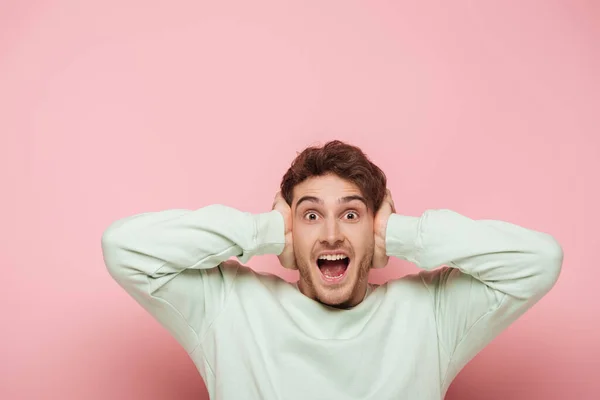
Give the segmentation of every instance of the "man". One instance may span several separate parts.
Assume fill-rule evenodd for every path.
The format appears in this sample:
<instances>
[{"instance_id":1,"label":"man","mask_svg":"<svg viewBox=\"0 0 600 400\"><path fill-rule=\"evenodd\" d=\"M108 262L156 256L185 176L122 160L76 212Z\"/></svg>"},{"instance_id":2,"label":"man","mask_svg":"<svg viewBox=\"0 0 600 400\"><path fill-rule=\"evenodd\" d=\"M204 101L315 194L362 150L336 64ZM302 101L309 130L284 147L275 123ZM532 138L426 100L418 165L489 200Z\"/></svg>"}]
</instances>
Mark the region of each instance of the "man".
<instances>
[{"instance_id":1,"label":"man","mask_svg":"<svg viewBox=\"0 0 600 400\"><path fill-rule=\"evenodd\" d=\"M115 222L103 235L102 243L106 266L118 283L177 339L194 361L213 399L336 399L400 399L423 400L443 398L452 380L470 359L550 290L559 276L563 257L561 248L552 236L500 221L471 219L449 210L428 210L418 217L396 214L384 173L358 148L336 140L321 147L308 148L297 157L283 179L271 211L252 215L220 204L193 210L171 210L141 214ZM422 272L377 286L367 282L369 268L385 267L390 255L413 262ZM252 256L276 254L284 267L299 269L300 281L292 284L270 274L259 274L240 264L248 261Z\"/></svg>"}]
</instances>

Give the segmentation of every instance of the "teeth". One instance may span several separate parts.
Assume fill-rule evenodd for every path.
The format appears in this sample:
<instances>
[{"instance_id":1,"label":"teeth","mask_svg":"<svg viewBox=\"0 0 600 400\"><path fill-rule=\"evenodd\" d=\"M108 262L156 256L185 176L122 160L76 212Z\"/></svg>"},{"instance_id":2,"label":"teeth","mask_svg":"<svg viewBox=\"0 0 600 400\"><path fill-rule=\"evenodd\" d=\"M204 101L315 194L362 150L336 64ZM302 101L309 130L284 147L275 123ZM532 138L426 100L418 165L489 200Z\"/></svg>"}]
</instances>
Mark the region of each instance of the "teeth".
<instances>
[{"instance_id":1,"label":"teeth","mask_svg":"<svg viewBox=\"0 0 600 400\"><path fill-rule=\"evenodd\" d=\"M323 255L319 257L319 259L323 260L336 261L334 260L346 259L347 257L347 256L342 254L338 254L336 255Z\"/></svg>"}]
</instances>

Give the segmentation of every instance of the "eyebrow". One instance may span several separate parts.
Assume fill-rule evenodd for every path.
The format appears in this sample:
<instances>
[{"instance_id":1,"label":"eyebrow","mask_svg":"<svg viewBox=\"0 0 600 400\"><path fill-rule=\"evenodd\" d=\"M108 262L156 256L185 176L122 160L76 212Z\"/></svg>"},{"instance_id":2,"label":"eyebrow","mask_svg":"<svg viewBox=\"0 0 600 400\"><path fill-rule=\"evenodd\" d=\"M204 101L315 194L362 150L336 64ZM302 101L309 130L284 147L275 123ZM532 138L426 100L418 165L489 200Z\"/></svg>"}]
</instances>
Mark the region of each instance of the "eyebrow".
<instances>
[{"instance_id":1,"label":"eyebrow","mask_svg":"<svg viewBox=\"0 0 600 400\"><path fill-rule=\"evenodd\" d=\"M351 195L347 196L338 199L338 204L345 204L357 200L362 202L366 207L367 205L365 198L359 195ZM298 200L296 204L297 209L301 203L306 201L307 202L317 203L321 205L325 204L323 200L317 197L313 196L303 196Z\"/></svg>"}]
</instances>

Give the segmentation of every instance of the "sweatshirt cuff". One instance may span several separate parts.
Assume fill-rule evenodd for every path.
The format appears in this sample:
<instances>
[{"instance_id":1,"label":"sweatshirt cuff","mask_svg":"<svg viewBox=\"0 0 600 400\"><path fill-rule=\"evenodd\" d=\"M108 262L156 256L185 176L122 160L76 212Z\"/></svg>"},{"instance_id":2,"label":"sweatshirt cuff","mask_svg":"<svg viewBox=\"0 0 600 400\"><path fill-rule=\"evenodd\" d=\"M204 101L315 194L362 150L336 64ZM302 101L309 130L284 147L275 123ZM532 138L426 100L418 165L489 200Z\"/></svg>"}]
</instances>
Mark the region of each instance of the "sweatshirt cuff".
<instances>
[{"instance_id":1,"label":"sweatshirt cuff","mask_svg":"<svg viewBox=\"0 0 600 400\"><path fill-rule=\"evenodd\" d=\"M273 254L278 255L282 253L285 246L284 219L280 212L274 210L264 213L254 214L255 228L255 255L260 255Z\"/></svg>"},{"instance_id":2,"label":"sweatshirt cuff","mask_svg":"<svg viewBox=\"0 0 600 400\"><path fill-rule=\"evenodd\" d=\"M420 246L419 230L420 228L420 217L409 216L397 214L391 214L388 220L386 231L386 255L400 258L415 263L417 258Z\"/></svg>"}]
</instances>

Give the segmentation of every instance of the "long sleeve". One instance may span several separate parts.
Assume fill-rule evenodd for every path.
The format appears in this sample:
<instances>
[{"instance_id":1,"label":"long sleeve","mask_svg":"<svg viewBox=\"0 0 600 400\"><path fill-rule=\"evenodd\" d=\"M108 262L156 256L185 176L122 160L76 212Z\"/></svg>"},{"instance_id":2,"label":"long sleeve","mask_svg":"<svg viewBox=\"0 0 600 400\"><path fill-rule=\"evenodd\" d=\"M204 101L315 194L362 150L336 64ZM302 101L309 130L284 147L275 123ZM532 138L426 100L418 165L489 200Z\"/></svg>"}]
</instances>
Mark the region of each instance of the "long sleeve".
<instances>
[{"instance_id":1,"label":"long sleeve","mask_svg":"<svg viewBox=\"0 0 600 400\"><path fill-rule=\"evenodd\" d=\"M425 270L419 274L423 283L431 295L441 349L449 362L442 372L445 391L452 380L465 365L470 360L504 329L530 308L552 288L559 276L563 258L562 248L553 237L548 234L527 229L507 222L495 220L474 220L450 210L426 210L420 217L391 214L386 233L386 247L388 255L407 260Z\"/></svg>"},{"instance_id":2,"label":"long sleeve","mask_svg":"<svg viewBox=\"0 0 600 400\"><path fill-rule=\"evenodd\" d=\"M255 255L280 254L284 247L284 220L280 213L274 211L258 214L250 214L223 205L215 204L195 210L169 210L135 215L116 221L106 229L102 237L102 247L105 263L111 275L133 298L162 324L188 352L192 351L224 306L236 275L238 263L225 261L234 256L244 264Z\"/></svg>"}]
</instances>

